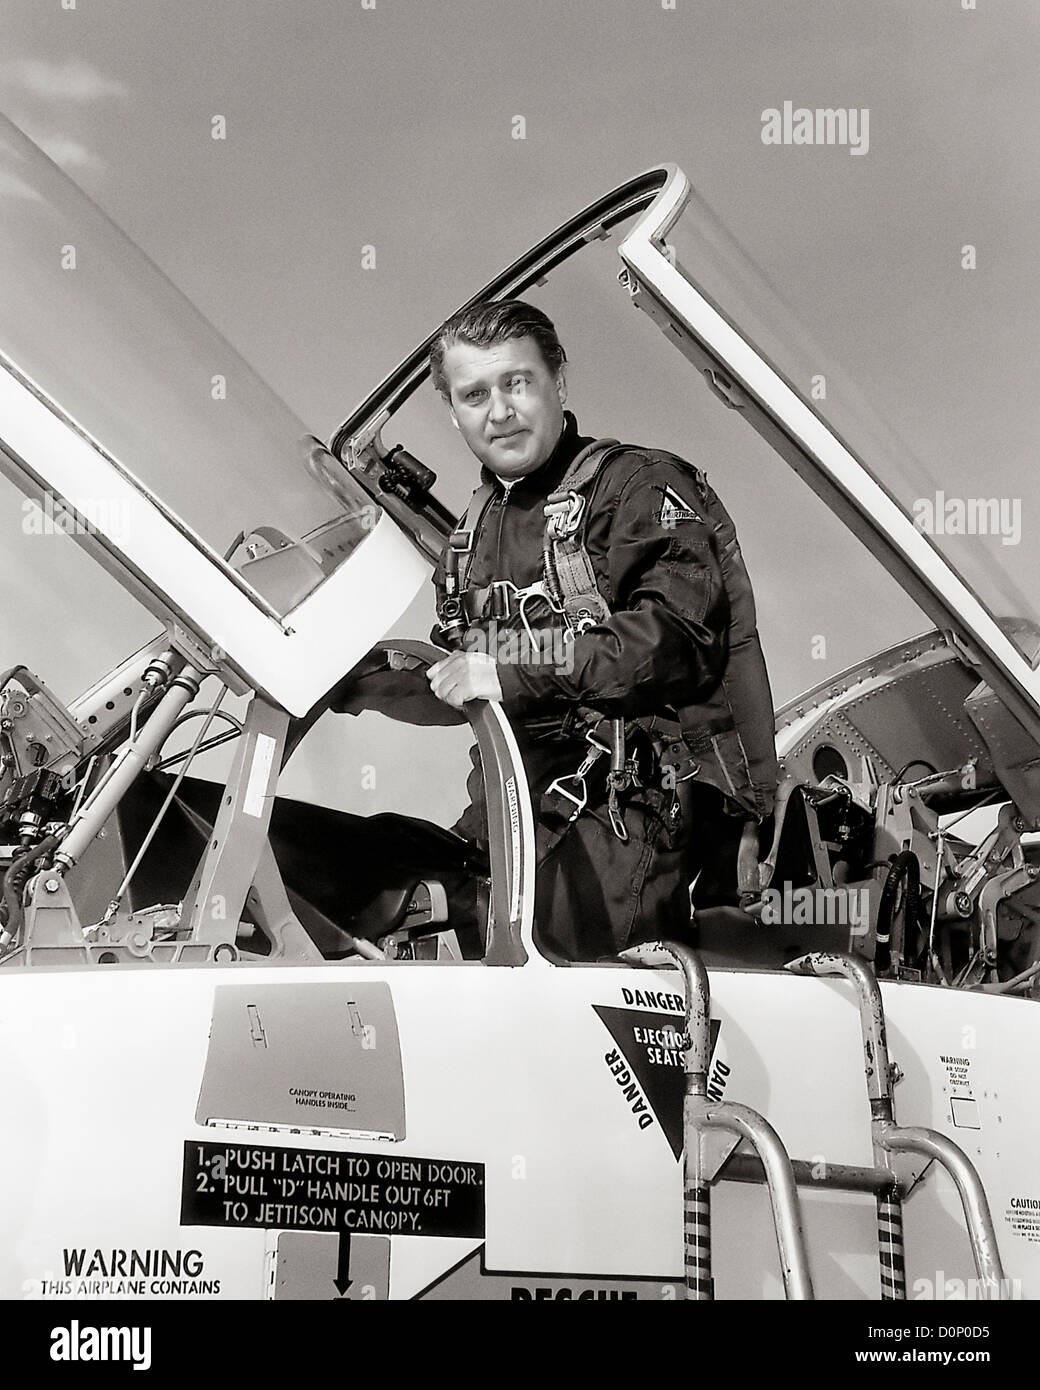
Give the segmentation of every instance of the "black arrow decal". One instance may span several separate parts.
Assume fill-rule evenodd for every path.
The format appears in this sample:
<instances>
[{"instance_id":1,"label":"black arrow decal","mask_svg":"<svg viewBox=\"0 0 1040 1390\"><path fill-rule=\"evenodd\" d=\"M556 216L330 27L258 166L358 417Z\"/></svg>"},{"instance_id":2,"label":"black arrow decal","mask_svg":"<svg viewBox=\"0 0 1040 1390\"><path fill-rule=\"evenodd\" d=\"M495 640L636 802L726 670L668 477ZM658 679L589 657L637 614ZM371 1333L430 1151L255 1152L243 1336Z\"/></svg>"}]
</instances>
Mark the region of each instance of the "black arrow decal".
<instances>
[{"instance_id":1,"label":"black arrow decal","mask_svg":"<svg viewBox=\"0 0 1040 1390\"><path fill-rule=\"evenodd\" d=\"M347 1230L339 1234L337 1271L334 1281L335 1286L341 1296L345 1296L352 1283L349 1274L351 1233Z\"/></svg>"}]
</instances>

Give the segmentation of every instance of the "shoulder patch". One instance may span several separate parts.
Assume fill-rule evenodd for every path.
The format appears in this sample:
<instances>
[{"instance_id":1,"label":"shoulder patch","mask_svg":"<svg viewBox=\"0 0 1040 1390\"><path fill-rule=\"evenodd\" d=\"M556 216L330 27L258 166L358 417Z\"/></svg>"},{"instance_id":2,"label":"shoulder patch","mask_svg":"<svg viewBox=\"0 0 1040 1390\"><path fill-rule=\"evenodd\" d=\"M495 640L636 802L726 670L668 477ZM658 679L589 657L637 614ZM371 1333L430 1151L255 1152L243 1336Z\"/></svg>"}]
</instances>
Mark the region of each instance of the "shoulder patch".
<instances>
[{"instance_id":1,"label":"shoulder patch","mask_svg":"<svg viewBox=\"0 0 1040 1390\"><path fill-rule=\"evenodd\" d=\"M670 528L684 521L694 521L703 523L704 519L695 507L671 486L667 485L659 489L662 493L662 501L659 522L663 527Z\"/></svg>"}]
</instances>

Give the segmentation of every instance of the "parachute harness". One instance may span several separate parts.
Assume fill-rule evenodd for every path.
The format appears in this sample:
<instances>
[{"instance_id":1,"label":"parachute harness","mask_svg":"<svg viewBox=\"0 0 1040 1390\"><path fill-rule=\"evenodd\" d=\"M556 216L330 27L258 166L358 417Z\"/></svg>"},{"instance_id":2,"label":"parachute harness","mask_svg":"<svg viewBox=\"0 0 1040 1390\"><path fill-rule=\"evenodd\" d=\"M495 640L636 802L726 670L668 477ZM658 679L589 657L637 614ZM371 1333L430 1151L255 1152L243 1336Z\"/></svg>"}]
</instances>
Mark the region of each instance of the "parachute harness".
<instances>
[{"instance_id":1,"label":"parachute harness","mask_svg":"<svg viewBox=\"0 0 1040 1390\"><path fill-rule=\"evenodd\" d=\"M597 439L580 452L570 464L560 489L549 495L544 507L546 525L543 543L543 578L522 589L506 579L481 588L467 586L477 533L497 488L489 482L475 492L462 524L450 535L438 608L441 633L452 646L461 646L468 625L477 617L507 618L517 612L532 646L538 645L526 611L530 602L542 599L564 622L564 641L570 641L610 616L610 608L600 591L581 531L587 503L585 489L593 482L609 455L625 447L615 439ZM585 725L589 749L575 773L554 780L546 792L562 796L574 806L567 823L573 822L589 805L587 777L601 756L609 755L610 765L607 780L609 818L614 833L621 842L629 839L620 802L623 795L642 784L635 758L627 756L625 719L610 719L609 743L601 740L596 733L603 717L595 717Z\"/></svg>"}]
</instances>

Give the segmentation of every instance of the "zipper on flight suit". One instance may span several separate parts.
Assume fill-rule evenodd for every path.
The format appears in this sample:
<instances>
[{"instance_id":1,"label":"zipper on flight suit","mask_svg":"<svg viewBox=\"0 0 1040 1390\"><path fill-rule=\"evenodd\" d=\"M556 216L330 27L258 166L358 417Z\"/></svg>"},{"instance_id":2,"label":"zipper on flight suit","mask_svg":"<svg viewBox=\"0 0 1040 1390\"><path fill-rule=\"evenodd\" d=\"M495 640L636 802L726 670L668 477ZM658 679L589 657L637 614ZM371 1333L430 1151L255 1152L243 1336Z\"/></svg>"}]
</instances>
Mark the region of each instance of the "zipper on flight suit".
<instances>
[{"instance_id":1,"label":"zipper on flight suit","mask_svg":"<svg viewBox=\"0 0 1040 1390\"><path fill-rule=\"evenodd\" d=\"M517 479L508 480L498 479L502 490L502 496L496 500L499 510L499 521L496 548L496 563L500 562L502 535L504 520L504 511L508 503L511 491Z\"/></svg>"}]
</instances>

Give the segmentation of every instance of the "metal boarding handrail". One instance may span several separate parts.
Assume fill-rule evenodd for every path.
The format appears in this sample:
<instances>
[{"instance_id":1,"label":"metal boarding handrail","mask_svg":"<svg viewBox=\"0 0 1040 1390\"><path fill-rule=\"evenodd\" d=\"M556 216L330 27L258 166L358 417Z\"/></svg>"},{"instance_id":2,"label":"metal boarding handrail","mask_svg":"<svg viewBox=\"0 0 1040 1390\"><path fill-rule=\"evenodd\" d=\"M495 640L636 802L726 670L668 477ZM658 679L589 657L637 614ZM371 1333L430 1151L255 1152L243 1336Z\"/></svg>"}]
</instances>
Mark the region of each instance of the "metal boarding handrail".
<instances>
[{"instance_id":1,"label":"metal boarding handrail","mask_svg":"<svg viewBox=\"0 0 1040 1390\"><path fill-rule=\"evenodd\" d=\"M688 1299L709 1301L714 1297L711 1264L710 1176L706 1170L701 1138L710 1130L726 1131L750 1142L762 1163L771 1202L780 1266L787 1299L811 1301L814 1297L798 1193L791 1159L775 1130L757 1111L740 1104L707 1100L707 1076L710 1060L710 984L706 969L693 950L672 942L653 942L626 951L623 957L649 963L653 953L664 953L676 961L686 980L684 1027L685 1081L683 1113L684 1135L684 1260Z\"/></svg>"},{"instance_id":2,"label":"metal boarding handrail","mask_svg":"<svg viewBox=\"0 0 1040 1390\"><path fill-rule=\"evenodd\" d=\"M871 1112L871 1134L876 1162L891 1170L890 1154L901 1152L917 1153L939 1162L950 1175L958 1191L978 1276L990 1301L1005 1298L1007 1283L1000 1259L995 1230L984 1186L971 1160L955 1142L936 1131L923 1127L898 1125L895 1120L892 1091L893 1070L888 1053L883 1001L876 978L862 961L842 953L812 952L791 962L785 967L793 973L820 976L842 975L856 988L864 1055L864 1067ZM893 1172L893 1193L898 1186Z\"/></svg>"}]
</instances>

